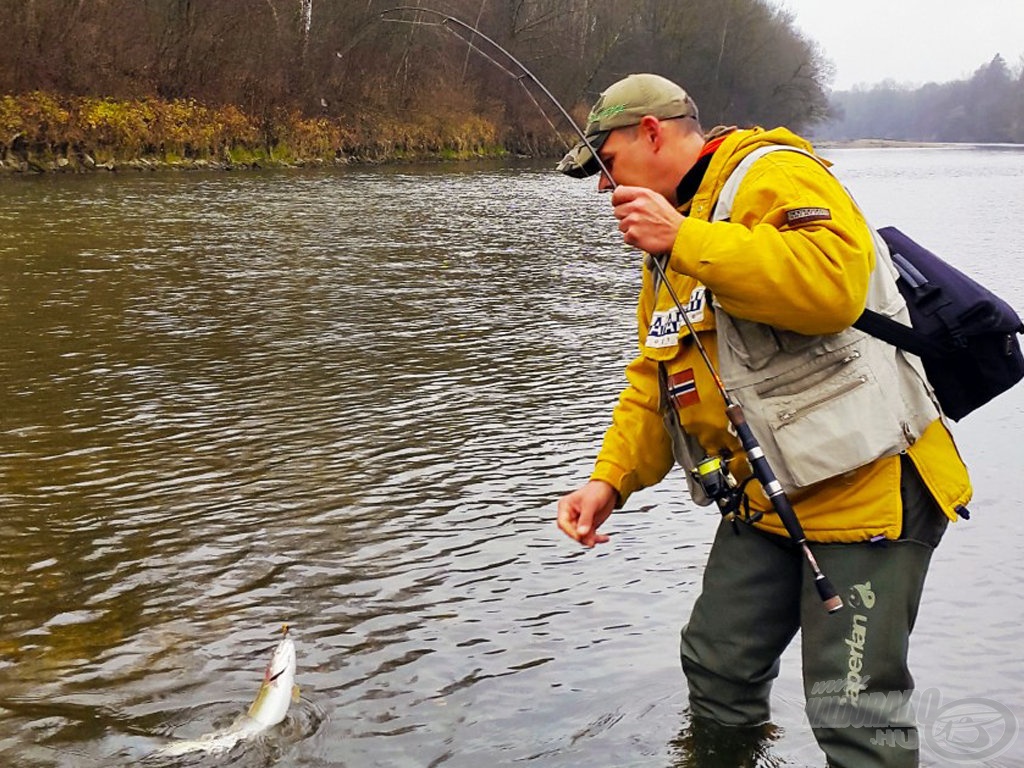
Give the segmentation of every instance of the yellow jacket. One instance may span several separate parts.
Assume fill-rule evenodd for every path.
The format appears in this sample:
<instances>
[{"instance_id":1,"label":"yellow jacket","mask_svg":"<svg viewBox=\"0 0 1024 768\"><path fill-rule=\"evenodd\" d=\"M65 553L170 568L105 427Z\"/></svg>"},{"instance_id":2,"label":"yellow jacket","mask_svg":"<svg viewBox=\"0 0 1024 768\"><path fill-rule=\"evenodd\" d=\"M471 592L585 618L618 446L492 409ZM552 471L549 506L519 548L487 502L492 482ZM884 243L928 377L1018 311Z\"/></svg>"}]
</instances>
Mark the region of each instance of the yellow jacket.
<instances>
[{"instance_id":1,"label":"yellow jacket","mask_svg":"<svg viewBox=\"0 0 1024 768\"><path fill-rule=\"evenodd\" d=\"M705 286L728 316L810 336L837 333L849 327L863 310L874 260L871 234L858 209L840 184L814 160L796 152L776 152L753 167L736 194L730 221L710 222L713 206L729 174L750 151L767 144L788 144L812 152L811 145L784 129L735 131L716 150L688 209L670 258L668 276L717 368L715 314L706 304ZM750 474L741 446L728 428L723 401L695 347L687 342L688 331L669 321L675 308L664 289L654 296L652 274L645 265L638 311L640 355L626 368L628 386L622 393L591 477L615 486L623 503L633 491L659 482L674 463L670 436L665 427L658 373L659 362L673 381L685 383L676 413L687 434L698 441L707 454L731 454L730 468L739 480ZM889 455L846 473L793 491L789 494L808 539L825 542L853 542L880 535L895 540L902 529L899 455ZM969 502L971 491L966 469L944 423L937 419L905 450L949 519L957 519L956 508ZM784 536L785 530L755 482L747 485L752 507L766 513L759 526ZM858 424L849 424L852 438Z\"/></svg>"}]
</instances>

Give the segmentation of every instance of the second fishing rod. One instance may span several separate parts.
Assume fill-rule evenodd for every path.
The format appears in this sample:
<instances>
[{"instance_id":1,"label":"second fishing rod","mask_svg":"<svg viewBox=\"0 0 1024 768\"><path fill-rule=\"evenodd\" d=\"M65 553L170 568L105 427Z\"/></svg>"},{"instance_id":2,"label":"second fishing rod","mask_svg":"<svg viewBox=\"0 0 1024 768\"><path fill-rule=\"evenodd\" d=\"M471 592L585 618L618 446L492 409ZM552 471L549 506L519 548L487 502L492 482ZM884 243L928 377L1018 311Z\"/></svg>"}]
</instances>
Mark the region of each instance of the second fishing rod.
<instances>
[{"instance_id":1,"label":"second fishing rod","mask_svg":"<svg viewBox=\"0 0 1024 768\"><path fill-rule=\"evenodd\" d=\"M669 254L653 254L649 262L660 286L664 286L695 347L711 375L717 389L724 401L726 415L744 449L754 477L758 482L793 542L800 548L811 571L815 586L826 610L831 614L841 609L844 604L834 587L822 571L815 558L793 507L745 417L741 406L730 394L715 368L705 347L669 279ZM440 27L460 38L471 48L521 84L546 119L547 115L523 80L531 82L559 112L593 156L600 170L613 190L618 186L609 169L585 133L558 100L531 71L501 45L471 25L446 13L422 7L397 7L379 14L384 20ZM477 46L477 39L484 41L518 71L511 69ZM422 14L427 14L438 20L431 22L423 20ZM415 14L412 19L403 14Z\"/></svg>"}]
</instances>

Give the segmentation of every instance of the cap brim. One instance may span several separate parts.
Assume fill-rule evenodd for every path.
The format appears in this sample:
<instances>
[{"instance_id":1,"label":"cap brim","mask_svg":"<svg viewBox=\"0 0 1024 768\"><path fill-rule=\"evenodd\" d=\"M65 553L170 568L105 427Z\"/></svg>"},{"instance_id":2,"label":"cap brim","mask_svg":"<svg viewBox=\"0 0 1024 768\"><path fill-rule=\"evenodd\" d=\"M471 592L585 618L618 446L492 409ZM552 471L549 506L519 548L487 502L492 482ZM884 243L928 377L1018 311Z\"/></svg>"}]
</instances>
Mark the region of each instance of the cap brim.
<instances>
[{"instance_id":1,"label":"cap brim","mask_svg":"<svg viewBox=\"0 0 1024 768\"><path fill-rule=\"evenodd\" d=\"M574 146L563 158L557 166L557 170L573 178L586 178L599 172L601 168L595 153L599 151L610 132L605 131L587 137L587 142L581 141Z\"/></svg>"}]
</instances>

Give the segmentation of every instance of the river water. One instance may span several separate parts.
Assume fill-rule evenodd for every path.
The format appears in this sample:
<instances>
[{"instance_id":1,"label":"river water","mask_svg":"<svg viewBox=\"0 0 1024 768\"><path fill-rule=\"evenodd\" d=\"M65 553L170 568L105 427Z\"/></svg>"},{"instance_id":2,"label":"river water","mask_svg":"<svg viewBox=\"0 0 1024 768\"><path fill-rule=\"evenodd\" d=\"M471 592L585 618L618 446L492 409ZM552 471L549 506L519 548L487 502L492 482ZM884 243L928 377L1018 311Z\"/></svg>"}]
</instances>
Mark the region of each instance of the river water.
<instances>
[{"instance_id":1,"label":"river water","mask_svg":"<svg viewBox=\"0 0 1024 768\"><path fill-rule=\"evenodd\" d=\"M687 747L686 687L677 664L678 631L694 601L717 515L685 500L681 474L638 494L610 524L611 544L582 552L554 529L554 501L585 479L634 346L638 256L619 243L607 199L537 163L514 164L231 173L171 173L6 179L0 183L0 592L0 765L33 766L132 766L171 738L190 738L228 724L249 706L282 623L292 624L302 695L280 727L227 757L180 763L252 766L687 766L696 764ZM918 688L940 698L949 723L924 744L924 764L1024 765L1024 669L1020 660L1024 537L1016 509L1024 490L1018 435L1024 422L1023 386L954 427L976 484L973 521L953 526L935 557L911 653ZM839 149L826 153L877 226L894 223L1024 307L1024 150L967 147L955 149ZM774 695L777 736L763 765L822 765L803 715L798 643L788 650Z\"/></svg>"}]
</instances>

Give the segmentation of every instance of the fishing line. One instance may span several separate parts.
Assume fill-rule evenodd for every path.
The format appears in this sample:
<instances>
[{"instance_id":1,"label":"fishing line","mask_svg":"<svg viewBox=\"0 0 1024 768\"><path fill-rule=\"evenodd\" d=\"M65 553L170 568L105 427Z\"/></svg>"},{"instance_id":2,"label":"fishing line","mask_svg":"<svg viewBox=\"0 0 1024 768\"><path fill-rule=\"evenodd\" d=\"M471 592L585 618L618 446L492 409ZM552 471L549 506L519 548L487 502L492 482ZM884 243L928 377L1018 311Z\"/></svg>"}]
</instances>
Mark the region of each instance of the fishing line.
<instances>
[{"instance_id":1,"label":"fishing line","mask_svg":"<svg viewBox=\"0 0 1024 768\"><path fill-rule=\"evenodd\" d=\"M559 131L527 85L525 81L533 83L560 113L567 123L585 144L592 149L590 142L571 116L558 100L536 76L519 60L497 42L473 26L455 17L433 9L407 6L399 6L379 13L380 18L385 21L442 28L467 44L471 50L475 51L519 83L556 134L561 135ZM478 46L469 38L460 33L459 29L478 37L491 46L519 70L519 74L504 65ZM401 12L429 13L441 18L436 22L425 21L421 19L391 18L387 15ZM611 175L604 163L595 151L594 156L602 172L611 180Z\"/></svg>"},{"instance_id":2,"label":"fishing line","mask_svg":"<svg viewBox=\"0 0 1024 768\"><path fill-rule=\"evenodd\" d=\"M518 75L478 46L469 38L464 36L455 28L448 26L447 22L462 23L452 17L447 17L439 22L391 18L383 18L384 22L401 23L423 26L439 27L452 34L464 42L470 50L474 51L519 83L555 134L561 136L560 132L524 81L525 74ZM415 9L411 7L401 7L382 12L382 16L387 13L404 10L424 10L429 11L429 9ZM494 41L489 38L485 38L492 45L500 49L501 47ZM523 68L521 64L513 59L517 65ZM482 36L482 33L474 32Z\"/></svg>"},{"instance_id":3,"label":"fishing line","mask_svg":"<svg viewBox=\"0 0 1024 768\"><path fill-rule=\"evenodd\" d=\"M715 368L683 305L668 279L666 268L669 254L652 256L649 261L659 281L666 289L726 405L726 414L745 451L752 470L790 537L801 550L811 570L815 586L826 610L831 614L842 608L843 602L834 587L821 570L815 558L791 503L770 465L764 452L746 420L741 406L732 398ZM534 84L559 112L593 156L600 170L614 190L618 184L584 132L559 101L527 67L497 42L468 23L440 11L421 7L399 6L382 12L379 17L384 20L441 28L453 34L522 85L543 115L552 123L525 83L524 79ZM478 37L491 46L519 70L518 75L482 50L471 40L456 31L456 27ZM436 22L404 18L388 18L389 13L430 13L440 19Z\"/></svg>"}]
</instances>

